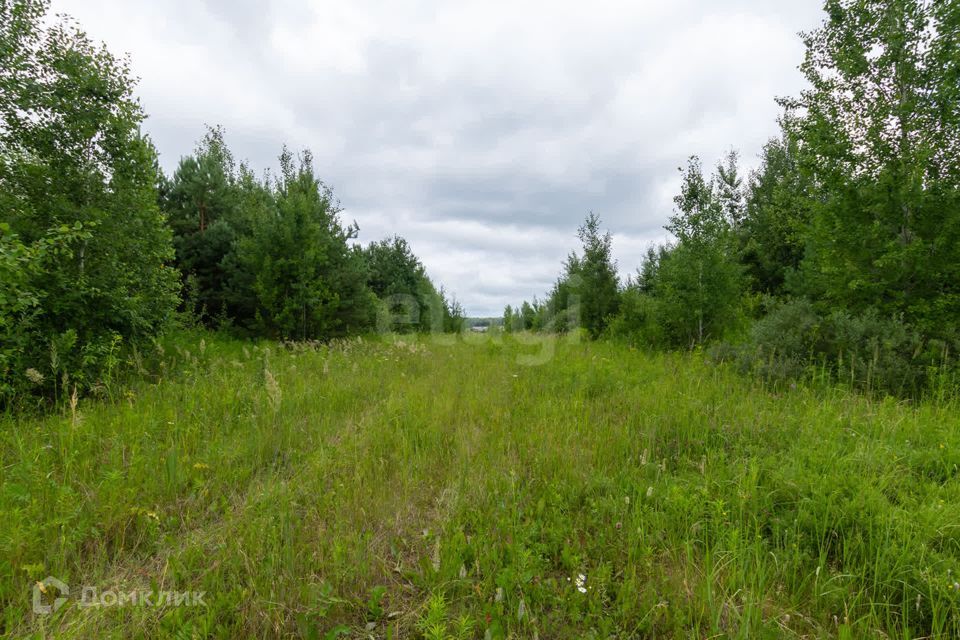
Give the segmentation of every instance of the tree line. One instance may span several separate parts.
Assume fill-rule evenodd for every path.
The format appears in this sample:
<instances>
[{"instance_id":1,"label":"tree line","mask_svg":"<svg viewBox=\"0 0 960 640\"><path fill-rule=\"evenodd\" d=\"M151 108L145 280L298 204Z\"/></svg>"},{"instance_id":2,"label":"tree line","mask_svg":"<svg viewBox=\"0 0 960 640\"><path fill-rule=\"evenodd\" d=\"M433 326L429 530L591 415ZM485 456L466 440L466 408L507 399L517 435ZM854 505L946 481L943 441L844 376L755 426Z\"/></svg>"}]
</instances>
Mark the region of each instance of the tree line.
<instances>
[{"instance_id":1,"label":"tree line","mask_svg":"<svg viewBox=\"0 0 960 640\"><path fill-rule=\"evenodd\" d=\"M651 249L635 274L622 283L612 256L612 238L593 213L578 231L583 248L566 259L562 273L545 297L505 309L506 330L581 331L658 348L708 348L718 357L777 381L815 372L892 393L909 393L943 384L960 343L957 328L960 300L960 6L931 0L828 0L822 25L804 36L807 51L801 67L809 86L799 96L782 99L781 133L765 145L758 168L746 176L734 151L708 173L696 156L681 168L681 187L667 228L673 241ZM178 317L245 336L303 340L333 338L371 329L456 331L463 327L463 309L432 281L406 241L397 236L359 248L356 224L344 224L335 194L316 176L310 154L281 150L278 169L260 176L232 157L221 128L211 128L170 177L160 170L155 148L141 128L145 115L133 92L135 84L127 62L94 43L73 23L48 21L46 0L12 0L0 3L0 375L0 403L29 391L57 397L73 389L98 389Z\"/></svg>"},{"instance_id":2,"label":"tree line","mask_svg":"<svg viewBox=\"0 0 960 640\"><path fill-rule=\"evenodd\" d=\"M736 152L729 153L708 176L695 156L681 170L681 186L668 226L673 241L650 249L635 275L620 283L611 253L611 236L601 232L599 218L591 213L579 231L583 252L569 256L557 281L544 298L504 310L506 330L566 331L573 323L593 337L605 335L659 348L709 348L716 356L777 381L815 373L886 393L911 394L950 382L960 340L960 4L920 0L828 0L822 26L803 36L807 51L800 68L810 85L798 97L782 98L781 133L764 146L758 169L745 176Z\"/></svg>"},{"instance_id":3,"label":"tree line","mask_svg":"<svg viewBox=\"0 0 960 640\"><path fill-rule=\"evenodd\" d=\"M133 94L135 83L127 62L91 41L75 24L65 20L48 22L48 0L0 1L0 278L0 405L28 392L55 397L80 390L101 389L130 359L137 360L154 338L177 317L246 336L302 340L334 338L379 327L399 331L459 330L465 318L461 306L433 283L406 241L397 236L362 247L356 246L357 225L344 223L334 194L315 174L310 153L281 150L278 171L257 177L246 163L236 163L219 128L212 128L169 178L160 168L155 148L141 128L146 115Z\"/></svg>"},{"instance_id":4,"label":"tree line","mask_svg":"<svg viewBox=\"0 0 960 640\"><path fill-rule=\"evenodd\" d=\"M209 327L227 327L242 335L301 340L335 338L369 330L377 325L395 331L456 331L463 322L463 309L430 280L423 265L404 238L396 236L362 247L353 243L359 230L356 224L344 225L340 218L341 209L330 188L315 176L310 151L295 156L285 147L280 155L279 173L258 178L245 163L236 164L225 142L223 128L210 128L192 155L183 157L171 178L159 173L158 204L173 232L174 264L182 276L183 306L190 315Z\"/></svg>"}]
</instances>

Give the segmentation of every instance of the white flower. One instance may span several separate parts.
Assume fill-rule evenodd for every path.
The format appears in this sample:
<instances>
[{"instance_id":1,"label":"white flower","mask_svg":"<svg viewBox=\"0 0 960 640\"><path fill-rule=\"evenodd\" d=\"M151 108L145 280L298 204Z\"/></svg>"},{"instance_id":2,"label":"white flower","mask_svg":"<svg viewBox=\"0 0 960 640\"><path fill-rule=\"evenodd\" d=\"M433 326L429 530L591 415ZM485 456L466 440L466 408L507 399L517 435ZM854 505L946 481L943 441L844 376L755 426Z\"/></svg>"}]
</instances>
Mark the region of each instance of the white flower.
<instances>
[{"instance_id":1,"label":"white flower","mask_svg":"<svg viewBox=\"0 0 960 640\"><path fill-rule=\"evenodd\" d=\"M586 593L587 589L585 585L586 585L586 576L581 573L576 578L575 583L579 592Z\"/></svg>"}]
</instances>

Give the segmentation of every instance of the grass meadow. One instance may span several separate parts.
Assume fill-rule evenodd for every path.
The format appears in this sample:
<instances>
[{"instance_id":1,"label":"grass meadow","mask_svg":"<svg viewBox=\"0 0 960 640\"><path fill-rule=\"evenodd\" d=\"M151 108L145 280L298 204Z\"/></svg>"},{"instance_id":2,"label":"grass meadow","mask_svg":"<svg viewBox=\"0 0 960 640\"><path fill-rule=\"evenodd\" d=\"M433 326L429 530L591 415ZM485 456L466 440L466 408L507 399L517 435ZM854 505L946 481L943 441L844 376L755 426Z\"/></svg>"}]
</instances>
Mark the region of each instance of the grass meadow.
<instances>
[{"instance_id":1,"label":"grass meadow","mask_svg":"<svg viewBox=\"0 0 960 640\"><path fill-rule=\"evenodd\" d=\"M65 403L56 414L0 417L0 636L50 638L220 637L389 638L960 638L960 406L948 396L915 403L868 397L833 387L770 388L695 354L651 354L614 344L527 336L369 337L323 346L244 342L197 332L172 337L141 357L151 375L103 390L102 397ZM105 591L203 591L198 606L80 606L81 584ZM31 589L50 575L71 585L71 598L51 615L32 611Z\"/></svg>"}]
</instances>

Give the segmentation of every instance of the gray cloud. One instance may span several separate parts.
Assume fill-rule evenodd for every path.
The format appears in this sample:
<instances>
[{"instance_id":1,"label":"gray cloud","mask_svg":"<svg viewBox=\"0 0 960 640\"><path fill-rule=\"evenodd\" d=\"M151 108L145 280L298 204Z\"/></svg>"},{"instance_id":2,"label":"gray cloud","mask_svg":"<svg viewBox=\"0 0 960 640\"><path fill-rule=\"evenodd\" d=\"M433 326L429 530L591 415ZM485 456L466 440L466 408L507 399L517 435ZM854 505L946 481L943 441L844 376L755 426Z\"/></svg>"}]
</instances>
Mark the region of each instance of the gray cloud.
<instances>
[{"instance_id":1,"label":"gray cloud","mask_svg":"<svg viewBox=\"0 0 960 640\"><path fill-rule=\"evenodd\" d=\"M342 200L346 218L358 220L364 242L398 232L409 240L436 280L458 296L471 314L498 314L504 305L543 294L557 276L561 262L577 245L575 229L589 209L598 212L615 235L615 251L623 274L634 272L648 244L662 239L678 182L677 168L694 152L710 165L734 145L750 166L764 141L776 132L776 96L796 93L804 85L796 67L803 57L798 31L811 29L820 20L818 0L773 3L759 0L682 0L672 3L606 0L589 3L530 1L391 2L367 0L345 3L295 1L191 0L54 0L54 10L73 14L93 37L104 40L114 52L129 52L140 83L139 94L150 117L146 125L168 171L193 148L206 123L225 125L233 152L259 169L273 166L282 144L313 149L319 172Z\"/></svg>"}]
</instances>

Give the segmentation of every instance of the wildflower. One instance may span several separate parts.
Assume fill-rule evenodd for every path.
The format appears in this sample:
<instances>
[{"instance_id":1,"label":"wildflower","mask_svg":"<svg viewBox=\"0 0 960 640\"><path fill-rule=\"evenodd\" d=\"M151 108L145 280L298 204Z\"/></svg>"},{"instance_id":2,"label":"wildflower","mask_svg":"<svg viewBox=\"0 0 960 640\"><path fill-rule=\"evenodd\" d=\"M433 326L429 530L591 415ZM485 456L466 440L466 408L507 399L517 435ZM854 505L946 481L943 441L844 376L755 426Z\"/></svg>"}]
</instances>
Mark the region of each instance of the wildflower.
<instances>
[{"instance_id":1,"label":"wildflower","mask_svg":"<svg viewBox=\"0 0 960 640\"><path fill-rule=\"evenodd\" d=\"M575 581L575 585L580 593L587 593L586 582L586 576L582 573L577 576Z\"/></svg>"},{"instance_id":2,"label":"wildflower","mask_svg":"<svg viewBox=\"0 0 960 640\"><path fill-rule=\"evenodd\" d=\"M652 497L653 493L653 487L651 486L649 486L647 490L646 495L648 498Z\"/></svg>"},{"instance_id":3,"label":"wildflower","mask_svg":"<svg viewBox=\"0 0 960 640\"><path fill-rule=\"evenodd\" d=\"M196 462L198 463L194 463L193 468L199 471L201 471L206 470L210 468L209 465L201 462Z\"/></svg>"},{"instance_id":4,"label":"wildflower","mask_svg":"<svg viewBox=\"0 0 960 640\"><path fill-rule=\"evenodd\" d=\"M28 368L26 371L26 377L33 383L38 385L43 383L44 379L43 374L39 371L33 368Z\"/></svg>"},{"instance_id":5,"label":"wildflower","mask_svg":"<svg viewBox=\"0 0 960 640\"><path fill-rule=\"evenodd\" d=\"M625 504L629 505L630 503L630 498L629 496L625 496L624 500L625 502Z\"/></svg>"}]
</instances>

